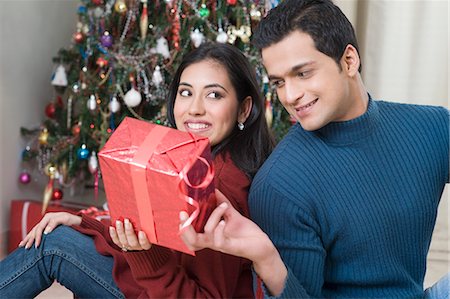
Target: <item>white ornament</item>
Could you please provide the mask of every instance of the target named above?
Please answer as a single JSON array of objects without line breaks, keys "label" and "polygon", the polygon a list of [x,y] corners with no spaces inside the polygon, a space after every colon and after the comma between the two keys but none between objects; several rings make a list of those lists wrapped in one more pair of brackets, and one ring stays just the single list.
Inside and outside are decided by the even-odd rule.
[{"label": "white ornament", "polygon": [[53,78],[51,82],[52,85],[59,86],[67,86],[68,84],[67,77],[64,66],[63,65],[59,65],[57,68]]},{"label": "white ornament", "polygon": [[108,107],[111,113],[115,113],[119,111],[120,109],[120,104],[116,97],[114,97],[116,96],[112,97],[111,101],[109,102]]},{"label": "white ornament", "polygon": [[166,59],[170,58],[170,54],[169,49],[168,42],[164,37],[160,37],[157,41],[156,49],[156,53],[160,54]]},{"label": "white ornament", "polygon": [[141,102],[142,98],[141,94],[133,88],[132,88],[125,94],[124,99],[125,104],[129,107],[134,107],[138,106]]},{"label": "white ornament", "polygon": [[193,43],[195,48],[198,48],[203,42],[205,38],[204,34],[198,29],[198,28],[191,32],[190,36],[191,40]]},{"label": "white ornament", "polygon": [[162,75],[160,71],[160,67],[157,65],[155,68],[155,69],[152,76],[152,82],[153,82],[155,86],[159,86],[163,81]]},{"label": "white ornament", "polygon": [[88,161],[88,167],[91,174],[93,174],[97,171],[98,167],[98,162],[97,158],[96,153],[95,151],[92,151]]},{"label": "white ornament", "polygon": [[219,28],[218,31],[217,38],[216,36],[216,41],[219,43],[226,43],[228,39],[228,36],[226,32],[221,28]]},{"label": "white ornament", "polygon": [[104,12],[102,8],[100,7],[96,7],[94,10],[94,15],[96,18],[100,18],[103,14]]},{"label": "white ornament", "polygon": [[90,97],[87,102],[87,106],[90,111],[94,111],[96,109],[97,105],[97,104],[96,100],[95,95],[90,95]]}]

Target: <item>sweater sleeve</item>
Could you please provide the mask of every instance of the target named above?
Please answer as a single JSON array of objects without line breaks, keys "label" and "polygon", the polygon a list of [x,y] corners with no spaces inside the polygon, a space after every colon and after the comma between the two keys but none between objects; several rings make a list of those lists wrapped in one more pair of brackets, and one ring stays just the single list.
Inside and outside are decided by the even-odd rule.
[{"label": "sweater sleeve", "polygon": [[[306,207],[299,206],[298,203],[287,197],[284,192],[277,191],[270,183],[265,181],[252,187],[250,195],[250,210],[252,219],[266,232],[280,253],[281,256],[288,269],[288,274],[283,291],[279,298],[299,298],[322,297],[321,292],[324,280],[324,269],[326,254],[319,235],[319,227],[314,219],[308,211]],[[265,297],[272,298],[264,286],[265,293]]]},{"label": "sweater sleeve", "polygon": [[[161,298],[222,298],[253,297],[251,263],[243,259],[207,249],[197,251],[195,257],[168,249],[154,244],[148,251],[128,252],[124,254],[136,281],[145,291],[148,297]],[[215,178],[216,188],[221,189],[228,196],[234,206],[242,211],[243,206],[247,211],[247,198],[249,182],[246,178],[232,189],[224,187],[223,181],[227,182],[229,178],[235,178],[242,174],[235,168],[231,171],[224,171],[222,166],[215,163],[216,171]]]}]

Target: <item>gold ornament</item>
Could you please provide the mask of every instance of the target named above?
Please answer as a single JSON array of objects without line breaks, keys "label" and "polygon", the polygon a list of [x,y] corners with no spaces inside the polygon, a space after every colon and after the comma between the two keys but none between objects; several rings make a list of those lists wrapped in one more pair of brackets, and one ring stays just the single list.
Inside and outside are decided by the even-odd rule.
[{"label": "gold ornament", "polygon": [[47,129],[48,128],[43,128],[38,138],[39,143],[42,145],[46,145],[48,143],[48,139],[49,133]]},{"label": "gold ornament", "polygon": [[127,7],[125,1],[123,0],[116,0],[114,7],[115,11],[121,14],[125,13],[127,11]]},{"label": "gold ornament", "polygon": [[55,178],[56,172],[57,172],[57,168],[54,164],[50,163],[46,165],[44,169],[44,173],[52,179]]}]

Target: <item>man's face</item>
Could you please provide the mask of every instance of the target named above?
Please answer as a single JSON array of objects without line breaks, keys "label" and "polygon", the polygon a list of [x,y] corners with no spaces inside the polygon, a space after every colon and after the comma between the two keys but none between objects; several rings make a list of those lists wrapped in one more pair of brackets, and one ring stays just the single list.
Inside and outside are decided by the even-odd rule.
[{"label": "man's face", "polygon": [[262,50],[263,63],[267,71],[271,83],[276,89],[279,99],[288,112],[299,122],[305,130],[311,131],[319,129],[331,122],[348,120],[359,116],[354,104],[355,100],[351,95],[351,79],[344,62],[341,62],[342,70],[332,58],[317,50],[311,37],[307,34],[297,30],[291,33],[279,42]]}]

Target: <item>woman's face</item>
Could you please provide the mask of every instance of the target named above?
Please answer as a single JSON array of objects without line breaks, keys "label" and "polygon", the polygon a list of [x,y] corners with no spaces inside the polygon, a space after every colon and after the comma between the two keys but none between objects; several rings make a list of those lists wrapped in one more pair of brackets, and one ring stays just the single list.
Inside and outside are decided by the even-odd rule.
[{"label": "woman's face", "polygon": [[216,145],[229,136],[237,124],[238,118],[240,111],[235,89],[229,79],[226,69],[220,64],[212,60],[205,60],[188,66],[181,75],[174,106],[174,116],[177,129],[208,137],[212,146]]}]

